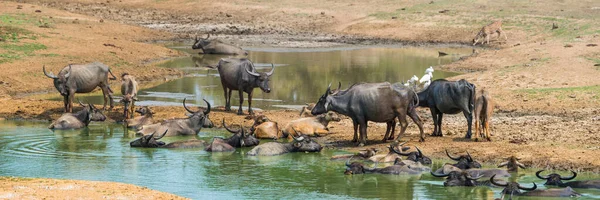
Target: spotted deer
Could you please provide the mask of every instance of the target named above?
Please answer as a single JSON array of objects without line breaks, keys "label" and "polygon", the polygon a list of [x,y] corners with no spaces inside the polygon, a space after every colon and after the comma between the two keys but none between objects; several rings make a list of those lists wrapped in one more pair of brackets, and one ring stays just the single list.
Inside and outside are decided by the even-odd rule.
[{"label": "spotted deer", "polygon": [[[501,27],[502,26],[502,22],[503,21],[500,20],[493,22],[481,28],[481,29],[478,33],[473,40],[473,46],[477,44],[480,40],[482,40],[481,44],[484,44],[486,41],[488,45],[489,43],[489,39],[491,34],[496,33],[498,33],[498,37],[499,39],[501,35],[504,35],[506,41],[507,39],[506,33],[504,33]],[[485,38],[485,41],[482,39]]]}]

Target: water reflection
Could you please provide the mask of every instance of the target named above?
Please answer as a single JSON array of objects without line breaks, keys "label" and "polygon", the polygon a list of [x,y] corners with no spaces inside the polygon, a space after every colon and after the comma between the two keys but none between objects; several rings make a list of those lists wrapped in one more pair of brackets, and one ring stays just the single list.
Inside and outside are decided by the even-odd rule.
[{"label": "water reflection", "polygon": [[[372,48],[346,49],[304,49],[300,52],[287,49],[252,49],[249,57],[255,64],[259,71],[269,70],[270,63],[274,63],[276,68],[270,82],[272,90],[269,94],[258,91],[254,92],[253,106],[264,109],[273,109],[303,104],[316,101],[325,90],[328,83],[341,81],[344,88],[356,82],[396,82],[405,81],[413,75],[422,76],[427,67],[453,62],[463,55],[470,54],[472,49],[462,48],[395,48],[376,47]],[[220,58],[229,56],[217,55],[195,55],[166,61],[162,66],[170,68],[176,68],[186,71],[191,76],[180,79],[170,81],[155,87],[141,90],[139,97],[139,105],[179,105],[184,97],[195,99],[197,103],[201,103],[201,99],[205,98],[215,105],[225,105],[224,95],[217,70],[210,70],[204,66],[217,64]],[[102,103],[101,95],[81,96],[85,100],[97,103]],[[456,74],[436,70],[433,75],[435,79],[451,76]],[[232,106],[237,107],[239,101],[237,92],[233,93]],[[447,56],[438,57],[438,49],[451,54]]]}]

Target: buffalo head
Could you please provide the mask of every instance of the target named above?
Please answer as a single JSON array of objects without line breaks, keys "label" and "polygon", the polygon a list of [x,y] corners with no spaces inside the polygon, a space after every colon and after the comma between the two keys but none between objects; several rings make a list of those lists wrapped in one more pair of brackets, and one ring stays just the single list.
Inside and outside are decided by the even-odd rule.
[{"label": "buffalo head", "polygon": [[292,126],[292,128],[295,133],[295,135],[300,135],[297,137],[292,136],[293,138],[292,147],[293,145],[293,151],[296,152],[319,152],[321,151],[323,147],[318,143],[311,139],[307,136],[303,134],[299,134]]},{"label": "buffalo head", "polygon": [[59,92],[62,96],[68,96],[69,94],[69,89],[67,83],[69,79],[71,72],[71,65],[69,65],[69,70],[65,73],[63,73],[59,72],[58,76],[55,75],[51,72],[46,72],[45,67],[44,65],[43,67],[43,71],[46,76],[53,79],[53,82],[55,87]]},{"label": "buffalo head", "polygon": [[521,159],[514,157],[516,156],[512,156],[506,159],[508,160],[498,165],[498,167],[502,167],[507,166],[508,170],[506,171],[511,172],[518,172],[518,169],[519,167],[523,169],[527,168],[523,165],[523,164],[518,161]]},{"label": "buffalo head", "polygon": [[267,72],[259,72],[251,71],[246,67],[244,67],[245,71],[249,74],[257,78],[255,80],[255,83],[263,92],[270,93],[271,90],[269,86],[269,78],[274,72],[274,65],[272,64],[271,63],[272,67],[271,71]]},{"label": "buffalo head", "polygon": [[157,141],[160,139],[165,136],[168,130],[164,130],[166,131],[160,136],[156,137],[154,137],[156,132],[153,132],[153,133],[149,135],[145,135],[131,142],[130,143],[130,147],[137,147],[150,148],[154,148],[159,147],[165,145],[165,143],[161,141]]},{"label": "buffalo head", "polygon": [[92,104],[84,104],[80,101],[78,99],[79,104],[89,113],[90,117],[90,121],[105,121],[106,119],[106,117],[101,110],[97,108]]},{"label": "buffalo head", "polygon": [[[326,92],[321,96],[316,104],[311,111],[311,114],[314,116],[324,113],[325,113],[328,111],[328,107],[330,103],[331,100],[327,98],[330,95],[335,95],[339,92],[332,92],[331,87],[331,83],[330,83],[327,88]],[[335,90],[338,91],[339,91],[341,87],[341,82],[339,82],[338,89]]]},{"label": "buffalo head", "polygon": [[484,176],[482,175],[481,175],[477,177],[471,177],[468,172],[464,171],[451,171],[450,173],[444,174],[435,174],[434,172],[430,172],[432,176],[439,177],[447,177],[445,183],[444,181],[444,186],[448,187],[457,186],[477,186],[476,180]]},{"label": "buffalo head", "polygon": [[347,167],[344,173],[344,174],[348,175],[355,174],[363,174],[367,171],[373,171],[376,169],[374,168],[366,168],[364,165],[364,164],[357,162],[350,163],[350,159],[352,159],[352,157],[346,161],[346,167]]},{"label": "buffalo head", "polygon": [[541,173],[545,170],[540,170],[536,172],[536,176],[541,179],[545,179],[546,181],[545,185],[562,186],[564,183],[563,184],[562,180],[570,180],[574,179],[577,175],[577,173],[573,171],[571,171],[573,175],[568,177],[563,177],[560,175],[556,173],[553,173],[546,176],[541,176]]},{"label": "buffalo head", "polygon": [[189,114],[188,116],[193,123],[194,123],[193,126],[198,126],[203,127],[205,124],[208,118],[208,114],[210,113],[211,107],[210,103],[207,100],[203,99],[206,103],[207,104],[207,108],[206,110],[202,109],[200,109],[197,111],[193,111],[188,108],[185,103],[186,102],[186,98],[184,98],[183,105],[183,106]]},{"label": "buffalo head", "polygon": [[463,155],[456,157],[450,155],[446,149],[446,155],[453,160],[458,161],[458,163],[452,165],[463,170],[467,169],[476,168],[481,168],[481,164],[478,162],[473,160],[471,156],[467,150],[467,155]]},{"label": "buffalo head", "polygon": [[[412,152],[408,153],[399,151],[394,148],[393,145],[390,145],[389,147],[390,151],[395,152],[395,153],[403,156],[407,156],[407,160],[412,160],[410,161],[418,162],[425,165],[429,165],[432,164],[432,160],[429,157],[425,156],[419,148],[415,146],[415,147],[417,150],[416,152]],[[402,151],[408,150],[408,148],[404,147],[403,146]],[[403,143],[398,146],[402,146]]]},{"label": "buffalo head", "polygon": [[196,35],[194,43],[192,47],[192,49],[202,49],[206,46],[208,46],[211,42],[212,41],[208,40],[210,36],[210,34],[208,34],[206,38],[201,38],[199,39]]},{"label": "buffalo head", "polygon": [[234,147],[246,147],[255,146],[259,144],[259,141],[254,135],[250,134],[246,134],[246,130],[242,127],[241,126],[239,130],[234,130],[228,127],[227,126],[224,119],[223,119],[222,123],[225,129],[231,133],[233,133],[234,134],[230,137],[226,139],[227,143]]},{"label": "buffalo head", "polygon": [[517,195],[521,194],[520,190],[532,191],[536,189],[537,187],[538,186],[534,183],[533,182],[533,187],[529,188],[523,187],[518,184],[520,183],[514,182],[508,182],[503,184],[495,181],[495,174],[490,178],[490,182],[495,185],[498,186],[504,187],[504,189],[502,191],[503,194],[510,194],[511,196],[510,198],[512,199],[512,197],[513,194],[517,194]]},{"label": "buffalo head", "polygon": [[142,106],[144,107],[140,107],[136,108],[135,112],[136,112],[143,116],[149,114],[154,114],[153,110],[152,112],[151,109],[147,106]]}]

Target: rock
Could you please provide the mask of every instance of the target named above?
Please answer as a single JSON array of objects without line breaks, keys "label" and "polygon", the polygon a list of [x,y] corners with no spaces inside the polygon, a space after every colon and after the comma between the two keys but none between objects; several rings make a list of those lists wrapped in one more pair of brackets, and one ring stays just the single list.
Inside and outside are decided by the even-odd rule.
[{"label": "rock", "polygon": [[39,10],[35,10],[36,13],[41,13],[43,11]]},{"label": "rock", "polygon": [[585,46],[592,47],[599,46],[596,44],[588,44]]},{"label": "rock", "polygon": [[563,47],[568,48],[573,47],[573,45],[569,44],[567,44]]}]

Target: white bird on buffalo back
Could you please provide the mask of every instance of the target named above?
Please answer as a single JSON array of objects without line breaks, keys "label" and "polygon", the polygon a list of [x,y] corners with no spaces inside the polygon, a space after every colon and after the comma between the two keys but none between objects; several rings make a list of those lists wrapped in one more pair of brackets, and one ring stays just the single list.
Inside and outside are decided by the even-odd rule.
[{"label": "white bird on buffalo back", "polygon": [[419,80],[419,83],[424,83],[423,89],[427,88],[430,84],[433,77],[431,72],[427,73]]}]

